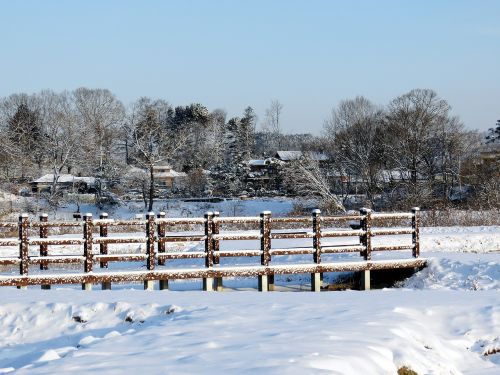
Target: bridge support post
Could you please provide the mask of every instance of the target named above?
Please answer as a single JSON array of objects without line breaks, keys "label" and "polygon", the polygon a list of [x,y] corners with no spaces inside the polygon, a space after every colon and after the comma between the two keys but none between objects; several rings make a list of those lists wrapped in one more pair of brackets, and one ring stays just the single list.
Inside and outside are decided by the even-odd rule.
[{"label": "bridge support post", "polygon": [[258,280],[258,290],[261,292],[268,292],[269,290],[269,288],[268,275],[259,275]]},{"label": "bridge support post", "polygon": [[[371,239],[371,228],[372,214],[372,210],[367,208],[362,208],[359,213],[364,217],[361,221],[361,229],[363,233],[361,237],[361,243],[365,248],[363,254],[365,261],[370,261],[371,259],[372,246]],[[361,290],[370,290],[371,287],[370,282],[370,271],[371,270],[367,269],[361,272]]]},{"label": "bridge support post", "polygon": [[319,273],[311,273],[311,291],[316,292],[320,292],[321,290],[322,281],[321,280],[321,274]]},{"label": "bridge support post", "polygon": [[[209,269],[213,268],[214,262],[213,236],[213,219],[214,215],[213,212],[206,212],[204,216],[205,222],[205,267]],[[203,277],[203,291],[213,291],[213,285],[214,281],[213,277]]]},{"label": "bridge support post", "polygon": [[[261,265],[268,267],[271,260],[270,250],[271,248],[271,229],[270,225],[271,213],[270,211],[263,211],[260,215],[260,226],[261,248]],[[258,290],[262,292],[266,292],[270,290],[269,287],[269,278],[267,274],[259,275],[258,282]],[[273,290],[274,288],[274,277],[272,280]]]},{"label": "bridge support post", "polygon": [[221,277],[215,277],[214,280],[214,289],[217,291],[223,291],[223,278]]},{"label": "bridge support post", "polygon": [[169,286],[168,279],[166,280],[159,280],[159,289],[162,290],[168,290]]},{"label": "bridge support post", "polygon": [[[313,235],[314,233],[313,242],[313,246],[314,250],[313,259],[315,264],[321,264],[321,221],[320,216],[321,212],[318,208],[312,211],[312,215]],[[323,273],[311,273],[311,291],[320,293],[323,279]]]},{"label": "bridge support post", "polygon": [[370,281],[370,270],[363,270],[365,271],[361,271],[361,282],[360,280],[362,290],[370,290],[371,286]]}]

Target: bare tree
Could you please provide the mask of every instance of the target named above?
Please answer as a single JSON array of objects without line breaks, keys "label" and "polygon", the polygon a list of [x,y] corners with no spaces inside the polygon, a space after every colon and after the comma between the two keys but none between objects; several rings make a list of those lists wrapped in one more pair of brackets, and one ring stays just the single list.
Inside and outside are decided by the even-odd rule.
[{"label": "bare tree", "polygon": [[302,158],[291,162],[283,167],[283,181],[289,188],[297,194],[304,197],[319,200],[319,206],[326,212],[345,212],[345,209],[340,199],[331,191],[329,182],[323,171],[319,168],[319,162],[306,156]]},{"label": "bare tree", "polygon": [[264,121],[262,125],[262,129],[266,137],[267,148],[276,151],[282,147],[282,121],[283,105],[277,100],[272,100],[270,106],[266,109],[265,114]]},{"label": "bare tree", "polygon": [[169,127],[168,119],[171,108],[168,103],[162,100],[156,100],[154,101],[149,98],[140,98],[133,106],[129,122],[133,124],[132,145],[134,153],[134,160],[140,166],[148,170],[150,183],[149,188],[148,211],[153,210],[153,204],[155,184],[154,167],[160,163],[169,161],[173,156],[186,142],[188,138],[188,134],[179,127],[174,132]]},{"label": "bare tree", "polygon": [[58,187],[57,183],[60,175],[65,168],[69,174],[73,166],[81,161],[77,162],[78,148],[82,143],[83,139],[78,124],[76,112],[69,94],[65,92],[58,94],[51,91],[42,91],[39,97],[41,104],[40,116],[44,131],[44,142],[47,155],[48,165],[52,171],[53,175],[52,187],[49,199],[50,202],[56,203],[59,195]]},{"label": "bare tree", "polygon": [[381,149],[380,134],[382,130],[383,111],[364,97],[356,97],[355,99],[341,101],[337,108],[332,110],[331,117],[324,123],[325,134],[330,142],[330,152],[333,156],[335,165],[337,169],[361,179],[369,202],[373,204],[374,195],[379,187],[379,176],[382,162],[381,157]]},{"label": "bare tree", "polygon": [[[433,171],[435,160],[436,141],[440,127],[446,127],[452,123],[449,115],[450,107],[446,101],[440,98],[434,91],[425,89],[415,89],[395,99],[389,104],[387,119],[386,144],[386,154],[392,165],[400,171],[408,191],[408,197],[416,203],[421,204],[423,199],[429,198],[433,194],[432,187]],[[403,177],[408,173],[408,178]]]},{"label": "bare tree", "polygon": [[84,135],[85,141],[81,149],[84,158],[87,162],[89,168],[89,172],[108,179],[116,176],[116,166],[119,162],[117,157],[119,145],[118,138],[120,134],[119,130],[123,123],[125,112],[122,104],[109,90],[103,89],[89,89],[81,87],[73,92],[73,98],[78,117],[79,124]]}]

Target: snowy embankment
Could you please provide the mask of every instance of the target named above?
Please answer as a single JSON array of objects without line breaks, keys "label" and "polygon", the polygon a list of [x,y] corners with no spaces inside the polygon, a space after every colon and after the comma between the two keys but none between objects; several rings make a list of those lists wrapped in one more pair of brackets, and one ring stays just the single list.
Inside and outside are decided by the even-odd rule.
[{"label": "snowy embankment", "polygon": [[395,374],[398,368],[405,366],[421,374],[499,374],[500,367],[500,227],[473,227],[469,228],[422,228],[422,256],[429,259],[429,266],[402,283],[401,288],[364,292],[351,291],[316,293],[266,293],[250,292],[220,293],[124,290],[84,292],[73,289],[43,291],[36,289],[21,291],[11,288],[0,288],[0,373],[41,374],[72,372],[77,373],[201,373],[301,374],[308,373],[365,374]]},{"label": "snowy embankment", "polygon": [[457,292],[396,290],[364,292],[296,293],[261,294],[254,292],[226,293],[115,291],[84,293],[72,290],[21,292],[5,288],[2,292],[3,304],[0,308],[0,361],[3,372],[16,371],[20,374],[87,373],[193,373],[216,374],[224,373],[281,374],[324,373],[353,374],[395,374],[398,367],[407,366],[419,373],[452,374],[466,373],[497,374],[500,367],[500,354],[494,354],[500,347],[500,311],[498,291]]}]

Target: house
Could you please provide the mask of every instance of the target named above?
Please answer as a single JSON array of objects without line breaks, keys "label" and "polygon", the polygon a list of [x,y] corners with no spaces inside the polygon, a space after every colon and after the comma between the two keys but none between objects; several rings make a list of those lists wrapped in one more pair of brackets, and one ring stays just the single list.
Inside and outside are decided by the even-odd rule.
[{"label": "house", "polygon": [[157,165],[153,166],[153,175],[156,183],[158,187],[171,189],[182,184],[183,180],[186,178],[187,174],[183,172],[178,172],[172,169],[170,165],[166,164]]},{"label": "house", "polygon": [[490,165],[494,165],[500,163],[500,143],[498,142],[493,142],[483,146],[480,152],[481,163],[483,164]]},{"label": "house", "polygon": [[[59,189],[75,191],[82,193],[96,193],[97,181],[95,177],[85,177],[75,176],[71,174],[59,174],[56,180],[56,184]],[[54,182],[54,174],[47,174],[31,182],[30,181],[31,191],[35,193],[46,192],[50,192]]]}]

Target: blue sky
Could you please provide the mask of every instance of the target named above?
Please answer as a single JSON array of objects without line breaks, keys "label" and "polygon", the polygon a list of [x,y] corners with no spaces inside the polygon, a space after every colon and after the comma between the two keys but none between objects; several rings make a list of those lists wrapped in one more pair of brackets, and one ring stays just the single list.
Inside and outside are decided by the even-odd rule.
[{"label": "blue sky", "polygon": [[460,116],[468,128],[487,129],[500,117],[500,1],[383,1],[110,1],[0,1],[0,97],[16,92],[34,92],[42,89],[71,90],[81,86],[108,88],[127,104],[141,96],[164,98],[174,105],[185,105],[198,101],[211,109],[222,108],[231,116],[240,115],[246,106],[252,105],[261,119],[272,98],[284,103],[283,125],[287,132],[320,132],[325,119],[340,100],[362,94],[380,106],[413,88],[432,88],[452,105],[454,114]]}]

